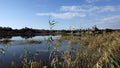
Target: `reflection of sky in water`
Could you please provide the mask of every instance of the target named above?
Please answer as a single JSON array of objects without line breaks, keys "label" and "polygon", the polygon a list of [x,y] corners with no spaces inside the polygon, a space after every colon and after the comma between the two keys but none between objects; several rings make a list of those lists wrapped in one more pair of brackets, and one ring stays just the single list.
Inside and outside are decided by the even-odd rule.
[{"label": "reflection of sky in water", "polygon": [[[34,36],[36,37],[29,38],[26,40],[48,40],[49,36]],[[19,36],[15,36],[17,37],[12,37],[11,40],[25,40],[25,39]],[[56,39],[60,37],[61,36],[52,36],[53,39]]]},{"label": "reflection of sky in water", "polygon": [[[0,68],[5,68],[6,64],[10,65],[11,62],[14,61],[17,63],[20,63],[20,61],[22,58],[22,56],[24,52],[24,50],[25,46],[28,52],[28,56],[29,58],[33,58],[34,55],[36,57],[36,61],[37,60],[43,59],[48,60],[49,55],[50,51],[48,50],[53,50],[54,44],[56,43],[52,42],[52,43],[50,47],[50,49],[48,44],[47,42],[43,42],[38,44],[21,44],[23,45],[19,44],[16,44],[16,42],[16,41],[9,44],[0,44],[0,49],[3,49],[1,50],[0,51],[4,50],[5,53],[2,53],[1,51],[0,56]],[[60,45],[59,46],[58,51],[61,52],[65,51],[69,46],[68,42],[66,41],[59,41]],[[27,40],[32,40],[30,39],[35,40],[48,40],[48,37],[50,36],[35,36],[37,37],[30,38]],[[11,38],[11,40],[24,40],[26,40],[22,38],[18,36],[16,37]],[[73,49],[78,48],[80,48],[76,45],[72,46]],[[60,37],[61,36],[54,36],[53,39],[56,39]]]}]

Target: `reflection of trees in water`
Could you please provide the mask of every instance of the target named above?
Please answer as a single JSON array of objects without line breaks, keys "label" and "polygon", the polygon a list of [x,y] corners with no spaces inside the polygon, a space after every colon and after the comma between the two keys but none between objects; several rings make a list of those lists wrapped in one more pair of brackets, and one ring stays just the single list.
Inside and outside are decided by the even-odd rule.
[{"label": "reflection of trees in water", "polygon": [[[44,35],[17,35],[20,36],[22,38],[27,39],[32,38],[36,36],[49,36],[47,35],[57,36],[54,34],[46,34]],[[12,38],[12,37],[16,37],[14,35],[12,36],[0,36],[0,40],[3,39],[8,39],[8,40]]]},{"label": "reflection of trees in water", "polygon": [[35,35],[28,36],[22,35],[21,36],[22,38],[27,39],[35,37]]},{"label": "reflection of trees in water", "polygon": [[4,48],[0,48],[0,54],[5,54],[5,49]]},{"label": "reflection of trees in water", "polygon": [[13,37],[11,36],[0,36],[0,39],[11,39]]},{"label": "reflection of trees in water", "polygon": [[[1,39],[8,40],[10,39],[15,36],[0,36],[0,41]],[[26,35],[21,35],[20,37],[24,38],[25,39],[31,38],[35,36],[35,35],[28,36]]]},{"label": "reflection of trees in water", "polygon": [[[1,55],[5,56],[9,47],[10,47],[9,44],[3,44],[1,45],[0,46],[0,56],[3,56]],[[3,64],[4,60],[5,59],[1,59],[0,57],[0,64]]]},{"label": "reflection of trees in water", "polygon": [[0,44],[5,44],[5,45],[9,44],[9,42],[13,41],[9,39],[13,38],[11,37],[13,36],[0,36]]},{"label": "reflection of trees in water", "polygon": [[11,41],[12,43],[12,40],[6,39],[3,40],[2,41],[1,39],[0,44],[6,44],[6,45],[10,43]]},{"label": "reflection of trees in water", "polygon": [[0,51],[0,55],[2,54],[6,55],[5,54],[7,50],[10,46],[9,44],[3,44],[3,47],[1,44]]}]

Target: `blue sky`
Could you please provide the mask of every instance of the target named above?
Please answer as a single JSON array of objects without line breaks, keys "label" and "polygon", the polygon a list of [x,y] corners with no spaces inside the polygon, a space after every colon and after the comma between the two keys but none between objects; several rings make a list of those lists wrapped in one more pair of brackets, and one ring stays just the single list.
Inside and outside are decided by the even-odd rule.
[{"label": "blue sky", "polygon": [[53,19],[57,21],[56,26],[55,25],[54,29],[69,29],[70,25],[73,25],[76,29],[83,28],[90,28],[94,25],[96,25],[100,28],[107,28],[120,29],[120,0],[0,0],[0,26],[5,27],[9,26],[9,27],[21,29],[20,28],[28,27],[38,29],[49,29],[48,19],[50,15],[52,18]]}]

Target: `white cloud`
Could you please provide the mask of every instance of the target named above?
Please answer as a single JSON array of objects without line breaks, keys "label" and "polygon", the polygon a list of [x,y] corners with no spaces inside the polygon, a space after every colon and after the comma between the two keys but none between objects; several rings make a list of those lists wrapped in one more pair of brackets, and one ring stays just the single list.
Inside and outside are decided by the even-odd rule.
[{"label": "white cloud", "polygon": [[88,3],[93,3],[101,1],[112,1],[110,0],[84,0]]},{"label": "white cloud", "polygon": [[114,23],[112,24],[116,23],[119,23],[120,25],[120,15],[114,15],[116,16],[111,16],[101,19],[101,22],[105,24],[108,23],[106,24]]},{"label": "white cloud", "polygon": [[103,8],[102,6],[100,12],[106,12],[111,11],[112,12],[116,11],[120,11],[120,6],[104,6]]},{"label": "white cloud", "polygon": [[104,6],[96,6],[88,5],[85,5],[81,6],[61,6],[60,10],[63,11],[76,12],[85,12],[83,13],[88,12],[86,13],[95,12],[107,12],[120,11],[120,6],[108,6],[110,5]]},{"label": "white cloud", "polygon": [[70,19],[76,17],[83,17],[87,16],[96,15],[101,13],[108,12],[108,13],[111,12],[116,12],[120,11],[120,6],[108,6],[110,5],[104,6],[98,6],[86,5],[83,5],[79,6],[61,6],[59,9],[60,12],[58,13],[53,13],[55,12],[49,13],[37,13],[38,16],[52,16],[56,18],[65,19]]},{"label": "white cloud", "polygon": [[99,1],[100,0],[86,0],[87,3],[91,3]]},{"label": "white cloud", "polygon": [[115,16],[111,16],[100,19],[98,23],[97,21],[98,25],[101,25],[101,27],[105,27],[116,28],[120,28],[120,15],[113,15]]},{"label": "white cloud", "polygon": [[56,18],[65,19],[70,19],[76,17],[85,17],[87,15],[80,13],[76,12],[72,13],[74,12],[68,12],[64,13],[37,13],[38,16],[51,16]]},{"label": "white cloud", "polygon": [[84,6],[61,6],[60,10],[63,11],[67,11],[80,12],[85,12],[87,10],[82,7]]}]

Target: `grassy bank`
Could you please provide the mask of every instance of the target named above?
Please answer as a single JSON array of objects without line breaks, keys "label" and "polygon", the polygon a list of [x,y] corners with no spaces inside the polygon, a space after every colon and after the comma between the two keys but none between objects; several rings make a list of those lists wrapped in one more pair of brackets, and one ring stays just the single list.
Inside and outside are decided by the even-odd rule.
[{"label": "grassy bank", "polygon": [[[89,35],[87,35],[81,36],[80,40],[82,41],[79,41],[80,45],[86,45],[87,47],[87,49],[85,50],[81,48],[79,51],[77,51],[75,59],[72,59],[72,55],[68,54],[70,58],[68,58],[64,59],[65,68],[120,68],[120,56],[119,58],[120,54],[119,56],[120,48],[120,32],[114,32],[110,33],[106,33],[93,36]],[[65,56],[67,56],[66,53]],[[79,38],[78,36],[77,38]],[[73,37],[72,39],[74,39]],[[69,63],[68,61],[69,59]]]},{"label": "grassy bank", "polygon": [[[59,41],[66,40],[69,42],[70,46],[74,43],[81,45],[79,46],[84,46],[87,48],[80,48],[79,51],[78,49],[74,55],[73,55],[69,49],[64,52],[63,55],[64,56],[60,56],[56,54],[51,55],[53,56],[53,57],[51,61],[50,62],[46,62],[45,60],[38,62],[40,61],[30,61],[25,63],[26,65],[22,64],[24,65],[24,68],[120,68],[120,53],[119,55],[120,51],[120,32],[115,31],[115,32],[104,33],[102,34],[94,35],[84,34],[80,36],[62,36],[57,43],[58,45]],[[13,67],[15,66],[14,64]],[[32,42],[34,42],[33,40]]]}]

